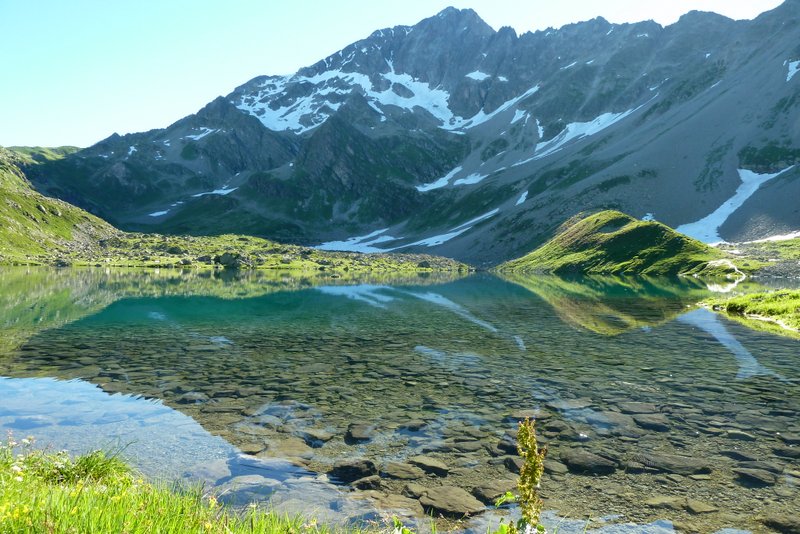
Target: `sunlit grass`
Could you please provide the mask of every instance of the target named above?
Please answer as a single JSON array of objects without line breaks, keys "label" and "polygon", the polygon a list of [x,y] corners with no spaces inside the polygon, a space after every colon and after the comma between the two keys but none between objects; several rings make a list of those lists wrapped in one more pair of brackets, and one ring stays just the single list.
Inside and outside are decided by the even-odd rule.
[{"label": "sunlit grass", "polygon": [[[148,482],[134,472],[115,454],[98,451],[73,458],[62,452],[45,452],[34,449],[30,438],[16,442],[10,435],[8,440],[0,445],[0,533],[46,532],[51,533],[231,533],[331,533],[345,530],[317,524],[302,517],[276,513],[251,507],[240,513],[219,504],[214,496],[205,494],[200,488],[173,488]],[[351,527],[348,532],[359,532]]]},{"label": "sunlit grass", "polygon": [[800,332],[800,290],[778,290],[780,291],[762,292],[742,295],[710,301],[707,304],[717,311],[723,311],[730,315],[746,318],[750,317],[756,320],[770,320],[789,332]]}]

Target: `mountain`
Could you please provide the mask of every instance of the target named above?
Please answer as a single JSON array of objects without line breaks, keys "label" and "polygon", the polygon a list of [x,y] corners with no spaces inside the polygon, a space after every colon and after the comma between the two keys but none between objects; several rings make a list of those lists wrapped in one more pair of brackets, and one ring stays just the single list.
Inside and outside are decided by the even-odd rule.
[{"label": "mountain", "polygon": [[759,238],[800,228],[800,143],[800,0],[790,0],[751,21],[735,21],[713,13],[691,12],[666,28],[651,21],[617,26],[601,18],[519,36],[511,28],[491,29],[474,11],[449,8],[417,24],[384,29],[290,76],[259,76],[164,129],[108,138],[88,148],[26,170],[38,190],[76,204],[128,230],[199,234],[246,233],[294,243],[364,251],[423,251],[490,266],[523,255],[548,239],[562,222],[580,212],[615,209],[677,227],[699,222],[699,233],[731,241]]},{"label": "mountain", "polygon": [[358,276],[378,280],[419,276],[440,277],[459,276],[469,271],[469,267],[451,259],[421,254],[376,254],[368,256],[351,252],[323,251],[300,246],[281,244],[261,238],[229,234],[214,236],[171,236],[123,232],[97,217],[64,201],[47,197],[33,190],[22,168],[35,170],[44,163],[62,161],[65,156],[76,151],[71,146],[54,149],[37,147],[7,149],[0,147],[0,264],[30,264],[81,265],[168,268],[232,269],[260,269],[298,272],[305,284],[315,278],[342,281]]}]

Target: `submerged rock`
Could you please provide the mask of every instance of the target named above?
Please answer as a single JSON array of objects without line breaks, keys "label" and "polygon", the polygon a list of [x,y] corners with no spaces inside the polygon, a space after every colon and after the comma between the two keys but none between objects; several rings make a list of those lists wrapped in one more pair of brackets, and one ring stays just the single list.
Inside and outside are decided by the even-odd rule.
[{"label": "submerged rock", "polygon": [[737,475],[740,481],[747,485],[764,486],[771,486],[776,484],[777,480],[776,475],[766,470],[760,469],[737,468],[733,470]]},{"label": "submerged rock", "polygon": [[449,466],[443,462],[435,458],[419,455],[421,456],[415,456],[408,459],[408,462],[420,468],[424,471],[439,476],[447,476],[450,470]]},{"label": "submerged rock", "polygon": [[561,460],[566,464],[570,471],[578,473],[603,475],[612,473],[616,470],[617,466],[616,462],[604,457],[600,456],[585,449],[578,448],[574,448],[561,452]]},{"label": "submerged rock", "polygon": [[420,498],[419,500],[427,514],[431,512],[441,514],[447,517],[459,518],[476,514],[482,512],[485,508],[484,504],[479,501],[464,489],[452,486],[441,486],[427,490]]},{"label": "submerged rock", "polygon": [[493,505],[498,498],[509,491],[513,491],[517,486],[516,480],[512,479],[502,479],[500,480],[493,480],[474,488],[471,493],[481,501],[489,505]]},{"label": "submerged rock", "polygon": [[345,443],[351,444],[368,441],[372,439],[374,431],[374,427],[368,424],[356,423],[349,424],[349,426],[345,436]]},{"label": "submerged rock", "polygon": [[711,466],[703,459],[651,452],[636,454],[633,459],[637,462],[656,470],[669,473],[674,473],[684,475],[710,473],[712,470]]},{"label": "submerged rock", "polygon": [[382,471],[383,475],[389,478],[404,480],[415,480],[424,477],[425,473],[422,469],[414,465],[403,463],[392,462],[385,465]]},{"label": "submerged rock", "polygon": [[373,461],[366,459],[343,461],[335,464],[329,475],[334,478],[343,483],[349,483],[374,475],[378,473],[377,467]]}]

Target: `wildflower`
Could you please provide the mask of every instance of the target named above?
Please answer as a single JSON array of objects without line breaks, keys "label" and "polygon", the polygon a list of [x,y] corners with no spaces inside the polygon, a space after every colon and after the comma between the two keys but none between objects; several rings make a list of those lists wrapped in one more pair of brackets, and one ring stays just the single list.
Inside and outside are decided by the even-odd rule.
[{"label": "wildflower", "polygon": [[15,473],[19,473],[22,472],[23,468],[16,464],[15,464],[10,467],[11,471]]},{"label": "wildflower", "polygon": [[22,476],[18,476],[13,479],[18,482],[23,482],[23,480],[24,480]]},{"label": "wildflower", "polygon": [[212,509],[216,508],[216,507],[218,503],[217,499],[213,496],[212,496],[210,497],[209,498],[209,508]]}]

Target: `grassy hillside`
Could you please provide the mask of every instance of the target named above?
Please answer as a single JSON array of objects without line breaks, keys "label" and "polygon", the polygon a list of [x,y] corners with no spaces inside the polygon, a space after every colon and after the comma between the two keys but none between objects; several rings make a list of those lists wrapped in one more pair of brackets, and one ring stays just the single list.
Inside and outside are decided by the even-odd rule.
[{"label": "grassy hillside", "polygon": [[33,190],[21,168],[60,158],[75,149],[66,147],[55,149],[30,148],[0,149],[0,264],[100,265],[134,267],[229,268],[255,268],[338,273],[343,274],[392,272],[468,271],[468,266],[449,259],[419,254],[385,254],[367,255],[354,253],[326,252],[310,248],[276,243],[265,239],[238,235],[226,235],[209,237],[169,236],[121,232],[104,221],[68,203],[47,197]]},{"label": "grassy hillside", "polygon": [[725,275],[732,265],[724,260],[728,257],[722,252],[681,234],[658,222],[641,221],[617,211],[604,211],[580,219],[574,218],[564,223],[556,236],[536,250],[521,258],[501,264],[497,269],[502,272],[548,272],[558,274],[641,274],[657,276],[684,274]]},{"label": "grassy hillside", "polygon": [[[103,221],[65,202],[44,196],[33,190],[19,167],[35,158],[30,155],[21,155],[0,147],[0,262],[24,261],[30,257],[47,255],[52,256],[81,253],[87,254],[96,249],[98,241],[118,234],[115,229]],[[47,151],[45,157],[57,157],[56,152]]]}]

